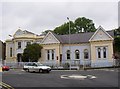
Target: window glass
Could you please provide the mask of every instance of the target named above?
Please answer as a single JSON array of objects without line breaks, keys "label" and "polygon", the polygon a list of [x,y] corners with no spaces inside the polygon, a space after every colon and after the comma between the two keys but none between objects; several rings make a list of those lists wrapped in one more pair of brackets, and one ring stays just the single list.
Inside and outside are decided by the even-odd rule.
[{"label": "window glass", "polygon": [[50,60],[50,52],[51,51],[47,50],[47,59]]},{"label": "window glass", "polygon": [[89,57],[88,50],[86,48],[84,51],[84,59],[88,59]]},{"label": "window glass", "polygon": [[27,42],[27,45],[31,44],[31,42]]},{"label": "window glass", "polygon": [[67,50],[67,59],[70,59],[70,50]]},{"label": "window glass", "polygon": [[21,42],[18,42],[18,49],[22,48],[21,47]]},{"label": "window glass", "polygon": [[52,50],[52,60],[54,60],[54,50]]},{"label": "window glass", "polygon": [[10,57],[12,57],[12,48],[10,48]]},{"label": "window glass", "polygon": [[79,50],[75,50],[75,59],[79,59],[80,54],[79,56]]},{"label": "window glass", "polygon": [[103,58],[106,58],[106,48],[104,46],[103,51]]},{"label": "window glass", "polygon": [[98,48],[98,58],[101,58],[101,48]]}]

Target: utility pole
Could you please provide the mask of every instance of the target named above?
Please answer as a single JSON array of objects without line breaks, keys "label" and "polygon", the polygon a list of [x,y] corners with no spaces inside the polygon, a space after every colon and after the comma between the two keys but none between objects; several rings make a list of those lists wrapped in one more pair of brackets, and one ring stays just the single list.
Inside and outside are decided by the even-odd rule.
[{"label": "utility pole", "polygon": [[71,41],[70,36],[71,33],[70,28],[70,21],[68,16],[67,19],[69,22],[69,44],[70,56],[70,71],[71,69],[71,49],[70,45]]}]

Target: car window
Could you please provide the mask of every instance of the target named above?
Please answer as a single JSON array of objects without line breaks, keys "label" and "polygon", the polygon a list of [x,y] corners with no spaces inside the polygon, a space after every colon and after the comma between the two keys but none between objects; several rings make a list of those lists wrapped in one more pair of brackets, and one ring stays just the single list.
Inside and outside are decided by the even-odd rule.
[{"label": "car window", "polygon": [[32,63],[27,63],[29,64],[25,64],[28,66],[32,66]]},{"label": "car window", "polygon": [[45,65],[39,63],[36,65],[40,66],[44,66]]},{"label": "car window", "polygon": [[32,66],[37,66],[37,64],[35,63],[33,63]]}]

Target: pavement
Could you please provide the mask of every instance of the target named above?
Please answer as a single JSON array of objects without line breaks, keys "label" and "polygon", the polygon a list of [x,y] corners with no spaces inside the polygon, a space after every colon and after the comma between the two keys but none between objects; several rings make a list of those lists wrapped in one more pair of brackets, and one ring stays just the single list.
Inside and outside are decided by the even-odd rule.
[{"label": "pavement", "polygon": [[2,82],[10,86],[15,89],[20,88],[28,88],[35,87],[33,88],[42,87],[94,87],[94,89],[98,87],[118,87],[118,69],[103,69],[87,70],[53,70],[49,73],[32,73],[26,72],[21,69],[13,69],[9,71],[4,71],[2,74]]}]

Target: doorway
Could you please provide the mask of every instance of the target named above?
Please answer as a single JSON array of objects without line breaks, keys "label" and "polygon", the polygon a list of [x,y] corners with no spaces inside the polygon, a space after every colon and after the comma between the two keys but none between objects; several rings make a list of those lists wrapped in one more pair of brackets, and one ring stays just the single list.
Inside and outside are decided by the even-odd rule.
[{"label": "doorway", "polygon": [[23,54],[19,53],[17,55],[17,60],[18,62],[22,62],[22,55]]}]

